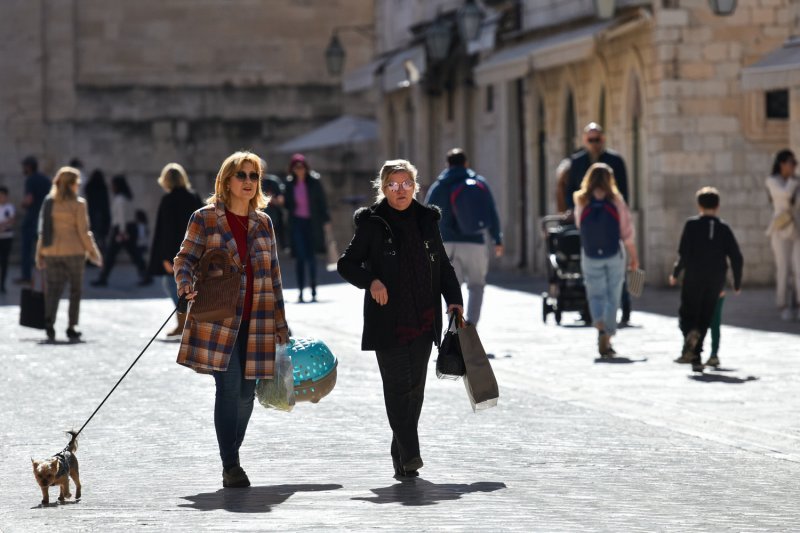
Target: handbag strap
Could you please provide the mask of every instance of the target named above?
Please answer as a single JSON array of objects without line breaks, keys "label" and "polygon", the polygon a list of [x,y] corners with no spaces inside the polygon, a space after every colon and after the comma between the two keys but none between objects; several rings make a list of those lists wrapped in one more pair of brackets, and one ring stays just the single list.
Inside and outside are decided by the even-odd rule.
[{"label": "handbag strap", "polygon": [[229,253],[221,248],[215,248],[214,249],[208,250],[204,253],[200,261],[198,279],[203,280],[208,279],[208,271],[211,264],[214,260],[220,260],[226,269],[230,266],[231,260]]}]

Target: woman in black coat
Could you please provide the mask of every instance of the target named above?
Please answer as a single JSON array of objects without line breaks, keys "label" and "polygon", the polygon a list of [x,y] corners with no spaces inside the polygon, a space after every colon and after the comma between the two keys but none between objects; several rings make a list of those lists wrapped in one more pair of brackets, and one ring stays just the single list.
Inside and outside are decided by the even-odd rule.
[{"label": "woman in black coat", "polygon": [[[163,169],[158,179],[158,183],[166,192],[159,204],[148,266],[148,274],[152,276],[161,276],[164,290],[177,306],[178,301],[177,290],[173,277],[173,261],[179,250],[185,234],[189,219],[193,213],[204,205],[199,196],[193,191],[187,173],[179,163],[169,163]],[[181,336],[186,317],[184,313],[177,313],[178,325],[166,336]]]},{"label": "woman in black coat", "polygon": [[356,228],[354,237],[338,262],[338,271],[343,278],[357,287],[365,290],[362,350],[376,350],[383,385],[386,410],[393,433],[391,452],[396,478],[416,477],[422,464],[417,428],[423,402],[426,373],[433,342],[439,346],[442,327],[441,296],[446,300],[449,313],[456,309],[463,314],[460,286],[444,249],[438,226],[440,215],[438,208],[424,206],[413,199],[418,190],[417,169],[407,160],[391,160],[384,164],[375,183],[379,199],[372,207],[359,209],[354,216]]},{"label": "woman in black coat", "polygon": [[299,291],[298,301],[303,302],[306,267],[309,273],[311,292],[311,300],[316,301],[317,274],[315,253],[325,253],[325,226],[331,222],[324,190],[318,174],[312,171],[305,157],[301,154],[294,154],[291,159],[285,187],[285,206],[289,216],[289,225],[292,254],[295,258],[297,280]]}]

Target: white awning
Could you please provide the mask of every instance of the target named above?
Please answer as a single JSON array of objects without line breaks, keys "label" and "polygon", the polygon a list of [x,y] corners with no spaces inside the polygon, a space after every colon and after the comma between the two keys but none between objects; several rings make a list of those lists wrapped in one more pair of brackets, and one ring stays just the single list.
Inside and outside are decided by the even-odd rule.
[{"label": "white awning", "polygon": [[535,70],[543,70],[591,58],[598,40],[615,38],[636,28],[650,20],[649,12],[641,10],[632,18],[599,22],[591,25],[559,33],[500,50],[480,63],[474,70],[474,78],[477,84],[486,84],[512,80],[527,75]]},{"label": "white awning", "polygon": [[351,93],[370,89],[374,86],[376,77],[375,74],[385,62],[387,58],[380,58],[355,69],[344,75],[342,81],[342,88],[345,93]]},{"label": "white awning", "polygon": [[277,151],[286,153],[306,151],[350,144],[355,144],[377,140],[378,136],[378,126],[376,120],[350,115],[344,115],[318,128],[290,140],[278,146]]},{"label": "white awning", "polygon": [[790,39],[780,48],[770,53],[757,62],[742,70],[742,89],[747,90],[763,90],[780,89],[800,86],[800,37],[795,37]]},{"label": "white awning", "polygon": [[383,70],[382,83],[382,88],[384,92],[391,92],[418,83],[425,74],[426,66],[426,53],[423,45],[416,45],[410,48],[397,52],[388,59]]}]

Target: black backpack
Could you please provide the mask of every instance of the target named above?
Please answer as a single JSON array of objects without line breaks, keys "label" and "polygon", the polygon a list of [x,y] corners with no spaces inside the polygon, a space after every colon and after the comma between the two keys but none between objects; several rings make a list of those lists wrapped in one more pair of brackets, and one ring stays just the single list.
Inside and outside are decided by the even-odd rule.
[{"label": "black backpack", "polygon": [[462,234],[469,235],[479,234],[490,227],[492,213],[492,199],[487,185],[478,179],[473,172],[467,179],[453,187],[450,194],[450,204],[459,230]]}]

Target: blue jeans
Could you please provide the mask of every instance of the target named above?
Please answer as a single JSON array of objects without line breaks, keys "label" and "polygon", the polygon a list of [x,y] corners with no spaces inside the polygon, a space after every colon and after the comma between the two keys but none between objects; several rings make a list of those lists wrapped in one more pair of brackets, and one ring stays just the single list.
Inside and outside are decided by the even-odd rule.
[{"label": "blue jeans", "polygon": [[177,288],[175,280],[172,274],[166,274],[161,276],[162,280],[162,287],[169,298],[170,297],[172,300],[177,308],[179,298],[177,294]]},{"label": "blue jeans", "polygon": [[589,306],[594,326],[604,330],[610,335],[614,335],[616,331],[616,317],[620,302],[622,288],[625,277],[625,255],[620,252],[613,256],[606,258],[591,258],[582,253],[581,258],[581,263]]},{"label": "blue jeans", "polygon": [[226,469],[239,464],[239,449],[243,441],[252,411],[254,403],[256,380],[244,379],[244,367],[246,359],[246,353],[248,322],[242,322],[231,355],[227,370],[213,372],[216,386],[216,396],[214,412],[214,423],[223,467]]},{"label": "blue jeans", "polygon": [[308,265],[312,295],[316,294],[317,277],[316,274],[316,261],[314,248],[312,222],[311,219],[292,217],[291,225],[292,250],[296,263],[296,272],[298,287],[301,293],[305,287],[305,273],[306,265]]}]

